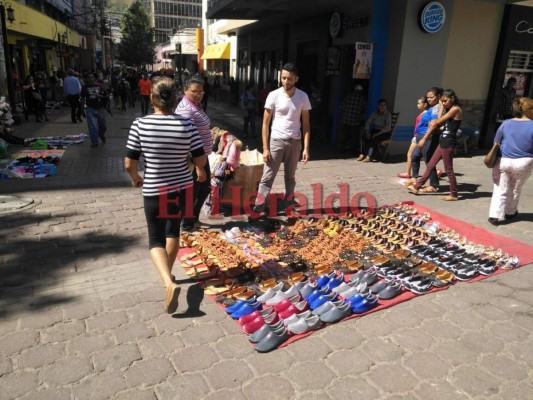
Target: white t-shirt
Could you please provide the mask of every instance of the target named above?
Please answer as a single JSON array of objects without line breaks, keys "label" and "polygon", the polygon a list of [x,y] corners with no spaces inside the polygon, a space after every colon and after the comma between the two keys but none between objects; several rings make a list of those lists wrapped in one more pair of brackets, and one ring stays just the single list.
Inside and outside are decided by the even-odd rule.
[{"label": "white t-shirt", "polygon": [[301,137],[301,118],[302,110],[311,110],[311,105],[307,94],[297,88],[292,98],[287,95],[282,87],[269,93],[265,102],[265,108],[272,110],[272,118],[271,139],[297,139]]}]

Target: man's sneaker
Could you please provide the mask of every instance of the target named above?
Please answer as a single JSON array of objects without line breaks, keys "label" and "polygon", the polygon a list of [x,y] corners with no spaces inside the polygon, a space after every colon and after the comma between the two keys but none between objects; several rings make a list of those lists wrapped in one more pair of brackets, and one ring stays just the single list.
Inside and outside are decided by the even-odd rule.
[{"label": "man's sneaker", "polygon": [[265,206],[263,205],[256,205],[253,207],[253,211],[254,213],[258,213],[260,214],[265,213]]}]

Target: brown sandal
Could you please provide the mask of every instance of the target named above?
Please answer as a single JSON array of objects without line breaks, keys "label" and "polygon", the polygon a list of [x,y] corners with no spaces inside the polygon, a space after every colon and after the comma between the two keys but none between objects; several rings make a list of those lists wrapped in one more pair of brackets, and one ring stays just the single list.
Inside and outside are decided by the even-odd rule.
[{"label": "brown sandal", "polygon": [[440,198],[441,200],[446,201],[458,201],[458,197],[457,197],[450,195],[446,195],[448,196],[444,196]]},{"label": "brown sandal", "polygon": [[422,193],[437,193],[439,189],[432,186],[426,186],[428,187],[421,188],[420,191]]},{"label": "brown sandal", "polygon": [[[417,195],[419,193],[419,189],[418,191],[412,184],[410,185],[408,185],[407,188],[410,193]],[[420,191],[422,191],[421,189]]]}]

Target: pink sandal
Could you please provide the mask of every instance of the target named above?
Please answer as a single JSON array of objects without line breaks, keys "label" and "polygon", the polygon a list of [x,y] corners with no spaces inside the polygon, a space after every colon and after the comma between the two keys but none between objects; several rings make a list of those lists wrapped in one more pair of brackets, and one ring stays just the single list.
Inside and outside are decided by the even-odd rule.
[{"label": "pink sandal", "polygon": [[411,175],[406,173],[399,173],[398,172],[397,177],[408,179],[412,178],[411,177]]}]

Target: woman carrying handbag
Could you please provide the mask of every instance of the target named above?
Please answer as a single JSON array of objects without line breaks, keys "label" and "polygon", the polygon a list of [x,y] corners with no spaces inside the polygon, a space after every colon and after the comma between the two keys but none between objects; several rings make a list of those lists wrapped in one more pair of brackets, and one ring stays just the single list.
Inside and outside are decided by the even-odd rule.
[{"label": "woman carrying handbag", "polygon": [[[495,144],[500,143],[501,158],[496,158],[492,171],[494,187],[490,206],[488,222],[496,227],[504,220],[509,220],[517,217],[518,213],[517,209],[522,187],[533,171],[533,99],[522,97],[513,100],[513,112],[514,118],[505,120],[499,128],[494,139]],[[496,151],[494,145],[486,160],[492,151]]]}]

